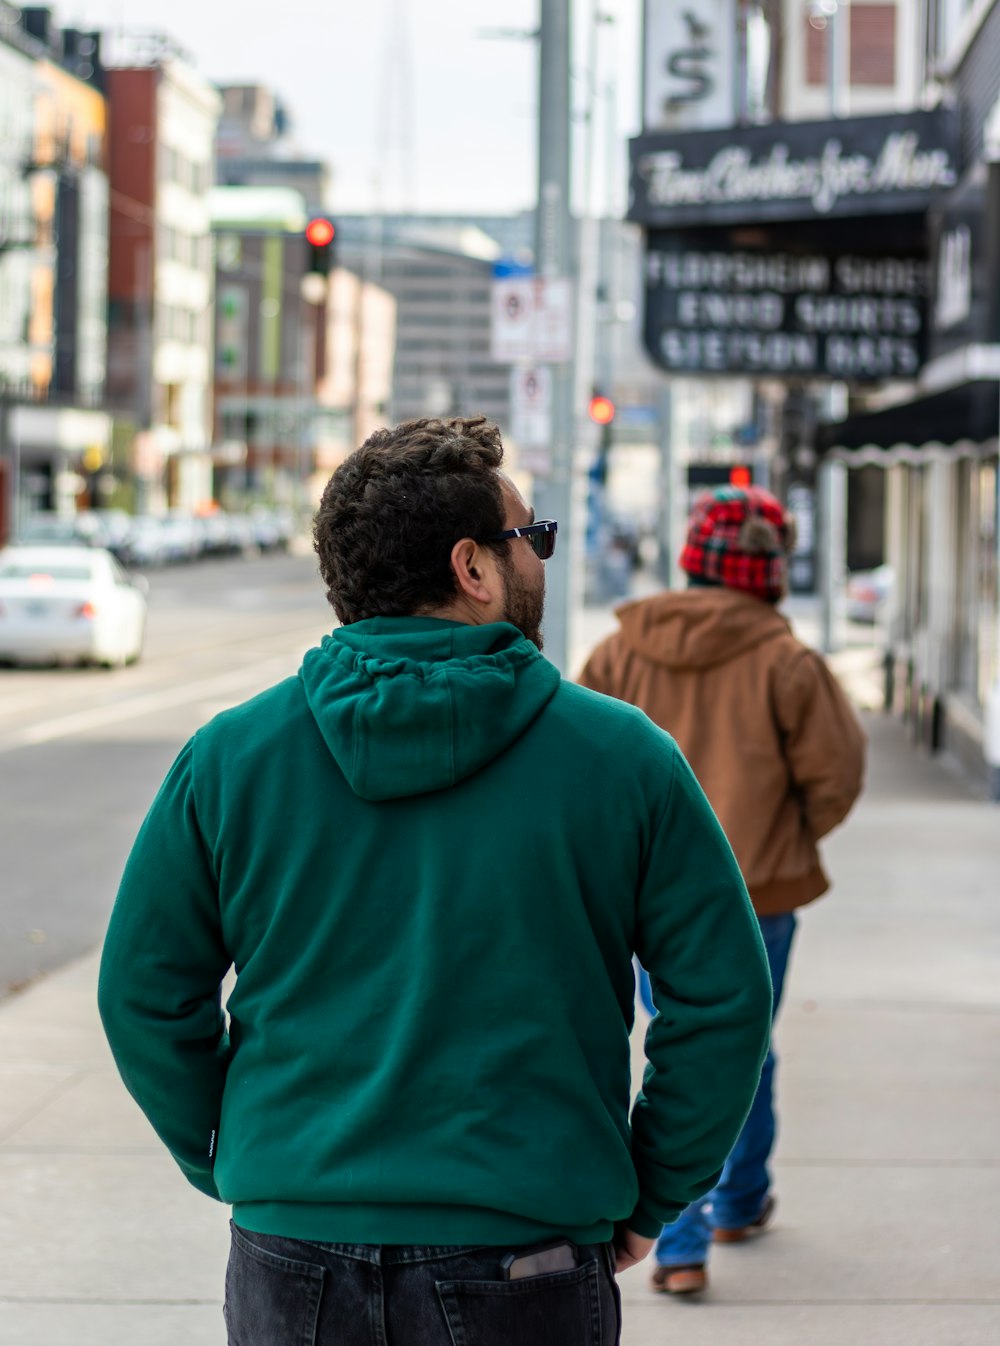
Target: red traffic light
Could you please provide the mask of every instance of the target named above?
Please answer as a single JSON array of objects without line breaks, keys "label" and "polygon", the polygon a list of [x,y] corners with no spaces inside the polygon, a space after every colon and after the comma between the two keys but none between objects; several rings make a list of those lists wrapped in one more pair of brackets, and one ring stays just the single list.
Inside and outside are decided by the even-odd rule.
[{"label": "red traffic light", "polygon": [[335,226],[327,219],[320,216],[311,220],[306,227],[305,236],[310,245],[317,248],[327,247],[333,240],[335,233]]},{"label": "red traffic light", "polygon": [[601,395],[595,395],[590,399],[588,413],[592,421],[601,426],[610,425],[615,416],[616,410],[614,402],[608,397]]},{"label": "red traffic light", "polygon": [[730,468],[729,477],[730,484],[736,487],[745,488],[752,485],[752,471],[750,467],[745,465],[737,465]]}]

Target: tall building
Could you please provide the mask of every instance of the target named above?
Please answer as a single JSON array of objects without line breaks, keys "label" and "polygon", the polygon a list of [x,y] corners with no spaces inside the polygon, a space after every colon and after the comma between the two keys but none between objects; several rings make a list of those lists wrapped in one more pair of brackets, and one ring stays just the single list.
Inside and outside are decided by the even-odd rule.
[{"label": "tall building", "polygon": [[317,363],[322,364],[324,286],[316,303],[310,303],[303,289],[309,250],[304,233],[308,218],[302,196],[287,188],[219,188],[211,194],[211,214],[216,246],[215,438],[216,494],[228,506],[254,500],[296,505],[311,472]]},{"label": "tall building", "polygon": [[525,210],[512,214],[484,214],[469,212],[434,213],[386,212],[375,216],[358,214],[338,214],[343,239],[353,244],[372,239],[375,232],[385,246],[389,246],[411,235],[415,231],[425,232],[430,230],[452,234],[471,227],[479,230],[497,244],[502,258],[523,258],[533,253],[535,237],[535,211]]},{"label": "tall building", "polygon": [[283,187],[297,190],[304,199],[308,216],[324,215],[330,210],[330,170],[326,162],[302,155],[292,142],[290,113],[269,87],[254,85],[221,85],[222,112],[217,134],[217,181],[220,186]]},{"label": "tall building", "polygon": [[507,427],[510,409],[510,365],[497,363],[491,356],[491,289],[494,265],[503,254],[499,245],[468,219],[457,226],[439,226],[434,216],[402,224],[393,219],[351,217],[338,220],[338,256],[357,275],[376,282],[392,295],[396,305],[396,340],[392,392],[388,414],[393,421],[422,416],[481,413]]},{"label": "tall building", "polygon": [[331,272],[327,301],[326,370],[317,387],[316,458],[316,488],[320,489],[341,461],[389,419],[395,353],[397,304],[388,290],[340,265]]},{"label": "tall building", "polygon": [[[837,641],[838,597],[845,567],[887,562],[890,580],[875,634],[884,654],[886,705],[905,716],[916,740],[935,752],[945,747],[990,780],[1000,799],[1000,611],[998,607],[998,387],[1000,383],[1000,82],[1000,0],[780,0],[749,6],[727,0],[647,0],[645,130],[632,142],[630,218],[646,230],[644,344],[669,381],[675,408],[741,379],[752,386],[762,426],[762,462],[799,519],[800,542],[791,562],[792,585],[821,583],[826,644]],[[697,58],[673,59],[688,51],[692,25],[703,40]]]},{"label": "tall building", "polygon": [[78,503],[94,503],[110,448],[110,419],[105,412],[108,195],[106,160],[107,115],[99,34],[59,28],[48,8],[16,8],[0,5],[0,389],[4,405],[0,406],[0,534],[11,529],[19,519],[41,508],[72,512]]},{"label": "tall building", "polygon": [[[40,47],[28,40],[12,5],[0,4],[0,384],[6,395],[30,395],[34,386],[32,352],[28,333],[32,304],[32,274],[36,236],[31,197],[30,174],[25,170],[33,159],[35,135],[34,114],[36,69]],[[44,360],[51,355],[49,348],[38,352]]]},{"label": "tall building", "polygon": [[219,97],[165,39],[131,36],[117,39],[106,78],[111,121],[110,150],[111,196],[108,389],[113,405],[130,418],[134,431],[132,465],[140,507],[169,505],[190,508],[211,497],[211,431],[213,266],[209,200],[214,178],[214,138],[221,105]]},{"label": "tall building", "polygon": [[40,359],[34,368],[36,385],[85,406],[102,406],[105,397],[107,337],[109,190],[107,167],[107,108],[103,90],[99,35],[63,29],[60,55],[40,60],[36,66],[35,151],[31,174],[36,226],[53,251],[50,258],[39,258],[32,284],[36,298],[34,320],[49,332],[53,356],[46,366]]},{"label": "tall building", "polygon": [[312,508],[318,498],[318,489],[343,457],[370,432],[389,394],[394,306],[385,292],[341,267],[332,267],[333,247],[315,251],[305,235],[309,215],[303,195],[287,187],[218,187],[212,192],[211,207],[216,246],[215,464],[217,497],[227,506],[257,501]]},{"label": "tall building", "polygon": [[[537,411],[523,404],[523,388],[531,386],[531,372],[492,357],[490,297],[495,277],[532,268],[535,213],[526,211],[511,215],[437,214],[337,215],[340,251],[354,269],[382,279],[397,301],[397,346],[391,410],[393,416],[483,411],[499,422],[514,466],[530,473],[539,432]],[[615,401],[618,410],[611,438],[618,451],[610,460],[614,477],[636,481],[641,466],[657,452],[660,378],[641,346],[639,326],[641,291],[638,230],[617,220],[602,220],[592,228],[593,254],[589,273],[593,303],[586,305],[592,340],[580,343],[577,397],[577,442],[583,461],[598,454],[596,427],[587,418],[587,405],[596,384]],[[575,229],[577,254],[582,251],[582,227]],[[518,438],[530,429],[533,438],[526,444]]]}]

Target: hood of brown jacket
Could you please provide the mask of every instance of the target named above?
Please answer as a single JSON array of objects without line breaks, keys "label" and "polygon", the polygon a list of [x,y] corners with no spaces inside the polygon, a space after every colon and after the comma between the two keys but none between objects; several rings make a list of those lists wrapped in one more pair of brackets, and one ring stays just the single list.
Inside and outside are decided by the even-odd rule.
[{"label": "hood of brown jacket", "polygon": [[645,658],[674,669],[706,669],[728,662],[746,651],[767,641],[790,633],[789,623],[770,603],[733,589],[700,587],[678,592],[666,592],[627,604],[616,610],[626,644]]}]

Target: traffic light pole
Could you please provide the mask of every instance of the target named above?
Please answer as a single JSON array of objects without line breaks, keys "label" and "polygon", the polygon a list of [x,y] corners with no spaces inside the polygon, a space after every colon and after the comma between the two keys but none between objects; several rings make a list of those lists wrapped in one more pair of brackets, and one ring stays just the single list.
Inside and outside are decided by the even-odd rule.
[{"label": "traffic light pole", "polygon": [[[570,204],[570,0],[540,0],[539,57],[538,189],[536,220],[536,274],[544,281],[571,276],[573,239]],[[552,421],[551,470],[548,477],[536,477],[533,502],[537,518],[556,518],[561,526],[555,555],[546,564],[547,593],[544,632],[546,654],[565,675],[570,670],[572,618],[580,599],[583,550],[580,503],[574,473],[574,383],[572,361],[552,365]]]}]

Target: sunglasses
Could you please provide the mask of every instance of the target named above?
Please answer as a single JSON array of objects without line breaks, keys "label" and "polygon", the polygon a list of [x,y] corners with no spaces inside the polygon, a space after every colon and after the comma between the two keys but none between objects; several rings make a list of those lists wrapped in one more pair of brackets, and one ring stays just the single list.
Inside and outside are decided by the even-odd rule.
[{"label": "sunglasses", "polygon": [[558,525],[555,520],[543,520],[518,528],[509,529],[488,540],[499,541],[522,537],[526,538],[536,555],[543,561],[552,557],[555,548]]}]

